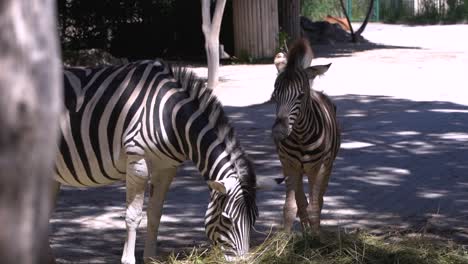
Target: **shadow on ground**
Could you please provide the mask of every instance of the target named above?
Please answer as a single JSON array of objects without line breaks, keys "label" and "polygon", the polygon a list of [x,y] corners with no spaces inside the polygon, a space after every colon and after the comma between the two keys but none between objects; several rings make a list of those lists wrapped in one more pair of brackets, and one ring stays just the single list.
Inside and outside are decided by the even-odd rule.
[{"label": "shadow on ground", "polygon": [[[348,95],[333,97],[337,105],[343,132],[343,142],[328,189],[323,213],[324,225],[352,228],[362,228],[380,232],[403,228],[408,228],[435,233],[466,243],[468,242],[468,161],[468,107],[447,102],[421,102],[377,96]],[[114,186],[86,190],[67,188],[63,190],[52,223],[52,245],[61,263],[118,263],[124,241],[124,209],[125,193],[122,183]],[[256,243],[263,240],[271,227],[280,224],[285,186],[273,184],[273,178],[280,176],[281,169],[270,135],[270,128],[274,119],[274,106],[268,103],[246,107],[225,107],[244,146],[255,163],[259,184],[264,188],[257,193],[260,214],[254,234]],[[159,240],[161,255],[195,246],[202,246],[207,244],[203,226],[203,219],[208,200],[208,194],[206,186],[193,166],[187,165],[181,168],[169,194],[161,226]],[[137,240],[137,255],[141,258],[145,231],[142,227]]]},{"label": "shadow on ground", "polygon": [[[338,43],[325,45],[321,44],[312,45],[315,58],[329,58],[352,57],[354,53],[355,53],[373,50],[398,49],[405,50],[420,50],[420,47],[390,45],[388,45],[375,43],[367,41],[369,42],[362,42],[354,43],[350,42],[346,43]],[[222,60],[220,65],[247,64],[272,64],[274,58],[270,57],[250,60],[245,58],[237,58],[233,57],[230,59]],[[206,67],[206,63],[203,61],[189,61],[186,60],[182,61],[169,61],[175,65],[179,65],[193,68],[194,67]]]},{"label": "shadow on ground", "polygon": [[362,43],[342,43],[331,45],[314,45],[313,48],[314,54],[316,58],[330,58],[347,57],[351,57],[354,53],[373,50],[392,49],[401,49],[418,50],[422,48],[417,47],[403,46],[399,46],[379,44],[370,42],[364,42]]}]

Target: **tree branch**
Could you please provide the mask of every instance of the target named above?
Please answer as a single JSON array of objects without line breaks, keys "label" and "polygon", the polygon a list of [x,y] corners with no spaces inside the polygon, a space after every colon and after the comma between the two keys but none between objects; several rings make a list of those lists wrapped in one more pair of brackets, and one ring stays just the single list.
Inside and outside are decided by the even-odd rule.
[{"label": "tree branch", "polygon": [[350,27],[351,37],[352,38],[352,42],[356,42],[356,38],[351,22],[346,9],[344,4],[344,0],[340,0],[340,4],[343,12]]},{"label": "tree branch", "polygon": [[368,9],[365,19],[360,27],[356,32],[356,35],[359,36],[361,35],[365,28],[368,22],[373,9],[374,0],[370,0],[369,8]]},{"label": "tree branch", "polygon": [[205,40],[205,47],[207,56],[208,74],[208,82],[207,84],[209,88],[213,89],[217,86],[219,77],[219,37],[224,9],[225,8],[226,0],[217,0],[214,14],[212,20],[210,6],[211,0],[202,0],[202,29],[204,34]]},{"label": "tree branch", "polygon": [[211,31],[212,37],[216,37],[217,40],[219,37],[221,25],[222,20],[225,6],[226,2],[226,0],[217,0],[216,3],[215,12],[213,16],[212,25],[212,33]]},{"label": "tree branch", "polygon": [[211,0],[201,0],[202,4],[202,30],[205,35],[205,40],[207,36],[209,33],[210,35],[211,23],[211,16],[210,12],[211,6]]}]

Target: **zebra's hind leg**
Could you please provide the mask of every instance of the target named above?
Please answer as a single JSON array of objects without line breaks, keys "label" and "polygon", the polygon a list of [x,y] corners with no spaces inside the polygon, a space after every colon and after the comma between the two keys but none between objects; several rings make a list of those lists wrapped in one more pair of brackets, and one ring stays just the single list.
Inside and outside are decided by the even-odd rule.
[{"label": "zebra's hind leg", "polygon": [[135,157],[133,156],[128,158],[127,163],[126,188],[126,202],[127,206],[125,219],[127,234],[123,252],[121,260],[122,264],[135,264],[135,253],[136,231],[141,221],[142,217],[145,190],[148,180],[148,171],[146,163],[144,159],[140,157]]},{"label": "zebra's hind leg", "polygon": [[177,168],[169,168],[171,169],[157,170],[151,170],[151,184],[149,202],[147,213],[148,222],[147,231],[147,236],[145,244],[144,257],[145,261],[151,261],[151,257],[152,258],[156,256],[156,248],[157,238],[160,221],[162,214],[162,210],[166,194],[173,179],[175,177]]}]

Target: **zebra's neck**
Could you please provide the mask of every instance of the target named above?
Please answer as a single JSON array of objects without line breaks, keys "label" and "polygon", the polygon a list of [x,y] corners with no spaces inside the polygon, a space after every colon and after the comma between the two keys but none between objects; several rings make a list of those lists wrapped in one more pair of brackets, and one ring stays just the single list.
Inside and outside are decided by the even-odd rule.
[{"label": "zebra's neck", "polygon": [[319,103],[313,96],[312,93],[303,103],[301,107],[300,113],[293,129],[292,133],[297,141],[300,141],[301,145],[307,148],[309,144],[312,144],[317,141],[318,138],[320,138],[324,131],[324,124],[322,116],[323,112]]},{"label": "zebra's neck", "polygon": [[306,99],[305,99],[301,106],[299,113],[298,119],[297,120],[298,124],[297,128],[303,130],[307,130],[307,132],[310,132],[310,129],[318,124],[320,121],[318,117],[320,114],[319,107],[320,107],[317,102],[315,102],[310,96]]},{"label": "zebra's neck", "polygon": [[190,72],[184,69],[174,68],[174,78],[161,89],[161,95],[156,95],[155,101],[164,107],[153,110],[153,116],[157,116],[154,126],[161,127],[162,132],[160,138],[164,138],[166,152],[168,156],[180,160],[191,160],[206,180],[213,180],[236,175],[235,165],[231,160],[231,151],[228,146],[230,142],[237,142],[229,137],[233,133],[221,105],[213,95],[211,90],[206,88],[203,81],[197,78]]},{"label": "zebra's neck", "polygon": [[194,163],[202,175],[207,180],[211,180],[220,179],[231,176],[236,175],[235,168],[231,161],[231,154],[226,145],[225,139],[221,134],[219,125],[216,119],[224,117],[222,112],[207,112],[203,106],[197,105],[192,108],[198,108],[188,119],[177,122],[179,128],[177,129],[180,140],[183,146],[184,155]]}]

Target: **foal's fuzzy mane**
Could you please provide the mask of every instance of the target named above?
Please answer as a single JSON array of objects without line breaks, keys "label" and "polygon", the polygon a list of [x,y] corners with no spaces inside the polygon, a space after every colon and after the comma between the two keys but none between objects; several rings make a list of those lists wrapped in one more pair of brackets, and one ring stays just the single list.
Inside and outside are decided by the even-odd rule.
[{"label": "foal's fuzzy mane", "polygon": [[309,66],[314,56],[313,52],[308,40],[304,38],[302,38],[294,42],[290,50],[287,55],[287,60],[286,71],[294,71],[298,69],[302,69]]},{"label": "foal's fuzzy mane", "polygon": [[221,103],[213,93],[211,89],[206,86],[203,79],[199,78],[191,71],[184,67],[176,66],[171,66],[171,71],[176,81],[180,83],[181,87],[187,92],[190,97],[195,98],[194,103],[198,103],[201,107],[205,107],[205,112],[209,112],[209,118],[210,122],[216,130],[219,140],[225,143],[226,151],[229,154],[231,162],[234,166],[240,181],[243,188],[250,195],[246,195],[252,200],[246,204],[254,205],[256,196],[256,176],[253,165],[251,161],[237,139],[235,132],[227,116],[224,111]]}]

